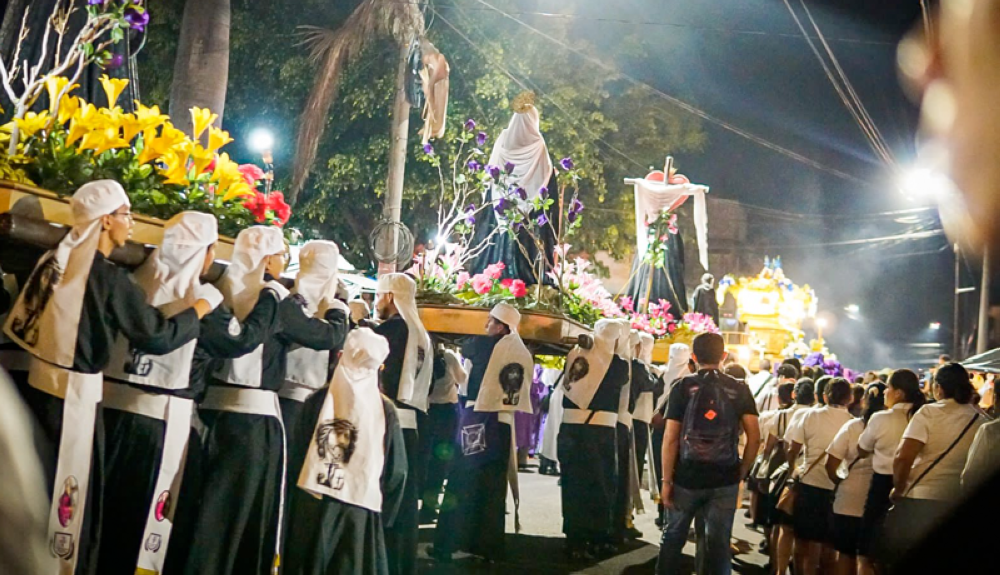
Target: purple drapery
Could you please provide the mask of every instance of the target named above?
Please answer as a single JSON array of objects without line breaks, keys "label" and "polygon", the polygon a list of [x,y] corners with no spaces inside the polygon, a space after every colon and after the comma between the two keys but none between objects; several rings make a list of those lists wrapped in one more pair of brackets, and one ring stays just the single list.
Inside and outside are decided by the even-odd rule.
[{"label": "purple drapery", "polygon": [[518,449],[527,448],[533,450],[537,449],[541,438],[542,414],[540,409],[542,400],[545,394],[546,388],[541,379],[542,369],[540,365],[535,365],[533,381],[531,391],[532,413],[516,412],[515,417],[516,445]]}]

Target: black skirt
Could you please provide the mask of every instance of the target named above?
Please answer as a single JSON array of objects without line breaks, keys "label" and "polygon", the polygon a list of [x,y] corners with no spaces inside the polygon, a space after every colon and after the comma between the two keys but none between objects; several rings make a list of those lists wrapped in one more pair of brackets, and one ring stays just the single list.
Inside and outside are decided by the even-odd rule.
[{"label": "black skirt", "polygon": [[841,553],[853,556],[860,555],[859,549],[861,541],[861,537],[863,520],[861,517],[853,517],[844,515],[832,514],[830,539],[835,550]]},{"label": "black skirt", "polygon": [[863,556],[870,556],[877,551],[876,546],[883,539],[882,534],[885,516],[892,504],[889,497],[893,486],[893,476],[875,473],[872,478],[865,506],[862,524],[862,533],[859,554]]},{"label": "black skirt", "polygon": [[616,480],[617,460],[616,428],[594,425],[564,424],[561,428],[558,440],[558,454],[561,471],[561,497],[563,520],[563,530],[569,545],[574,546],[587,543],[607,543],[611,541],[613,525],[613,510]]},{"label": "black skirt", "polygon": [[807,541],[820,542],[829,542],[829,530],[832,513],[833,497],[833,490],[824,489],[800,483],[799,490],[795,503],[793,524],[796,538]]}]

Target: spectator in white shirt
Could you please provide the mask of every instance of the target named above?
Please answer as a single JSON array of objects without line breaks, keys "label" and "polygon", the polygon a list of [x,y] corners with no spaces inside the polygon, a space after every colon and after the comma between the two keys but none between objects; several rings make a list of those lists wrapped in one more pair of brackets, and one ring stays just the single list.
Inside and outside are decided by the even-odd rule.
[{"label": "spectator in white shirt", "polygon": [[778,408],[778,400],[776,390],[778,385],[788,382],[795,383],[799,376],[799,370],[792,364],[787,362],[778,367],[777,378],[766,384],[756,398],[756,404],[759,412],[770,411]]},{"label": "spectator in white shirt", "polygon": [[[862,539],[869,546],[863,554],[869,557],[879,557],[879,542],[882,538],[882,528],[887,511],[891,506],[890,495],[893,479],[893,460],[908,423],[913,416],[925,403],[925,398],[920,386],[919,376],[911,370],[896,370],[888,379],[885,392],[885,403],[889,410],[872,415],[859,440],[859,453],[872,459],[873,474],[864,509]],[[876,377],[873,382],[880,383]]]},{"label": "spectator in white shirt", "polygon": [[759,364],[759,371],[749,378],[747,381],[755,400],[760,396],[766,385],[776,378],[772,370],[772,365],[769,359],[762,359]]},{"label": "spectator in white shirt", "polygon": [[960,363],[948,363],[936,371],[933,389],[936,403],[926,405],[920,409],[908,424],[895,457],[893,467],[893,489],[891,497],[896,507],[885,528],[890,560],[899,557],[922,539],[956,504],[961,492],[961,476],[974,435],[985,419],[970,402],[974,392],[968,372]]},{"label": "spectator in white shirt", "polygon": [[859,439],[873,415],[885,408],[885,384],[879,382],[869,385],[861,397],[862,416],[848,421],[840,430],[827,450],[826,470],[829,477],[836,484],[833,509],[832,536],[834,549],[837,553],[835,569],[836,575],[851,575],[857,573],[868,575],[875,571],[868,558],[868,545],[862,536],[863,514],[873,472],[871,457],[863,457],[858,448]]},{"label": "spectator in white shirt", "polygon": [[[786,461],[787,445],[786,438],[788,431],[801,414],[809,410],[815,402],[813,382],[806,378],[799,380],[794,389],[794,404],[786,410],[782,410],[769,428],[765,454],[769,453],[773,459],[780,453],[782,463]],[[794,544],[793,517],[775,508],[777,501],[775,497],[767,497],[768,521],[772,527],[771,531],[772,565],[776,566],[776,573],[785,573],[790,563]],[[794,467],[795,463],[789,463]]]},{"label": "spectator in white shirt", "polygon": [[832,512],[834,484],[820,465],[835,436],[851,417],[846,408],[852,399],[851,386],[844,378],[835,378],[825,387],[825,406],[806,411],[798,425],[790,428],[785,437],[790,443],[788,450],[788,461],[795,461],[802,450],[805,454],[805,460],[800,469],[801,479],[794,512],[793,524],[795,535],[795,571],[797,575],[815,575],[819,573],[821,557],[827,559],[832,557],[830,526]]},{"label": "spectator in white shirt", "polygon": [[962,476],[963,489],[968,493],[972,493],[980,486],[995,475],[1000,469],[1000,420],[982,425],[977,432],[969,452],[968,458]]}]

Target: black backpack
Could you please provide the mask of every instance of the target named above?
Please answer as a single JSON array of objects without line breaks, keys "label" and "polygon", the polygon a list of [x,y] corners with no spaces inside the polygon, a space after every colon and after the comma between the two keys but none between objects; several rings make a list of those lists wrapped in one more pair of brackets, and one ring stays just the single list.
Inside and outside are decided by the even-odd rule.
[{"label": "black backpack", "polygon": [[737,384],[727,386],[725,379],[731,379],[713,369],[685,379],[682,383],[686,388],[689,398],[683,421],[680,442],[680,455],[681,459],[693,462],[723,466],[739,464],[738,444],[739,428],[739,417],[736,406],[736,394],[739,388]]}]

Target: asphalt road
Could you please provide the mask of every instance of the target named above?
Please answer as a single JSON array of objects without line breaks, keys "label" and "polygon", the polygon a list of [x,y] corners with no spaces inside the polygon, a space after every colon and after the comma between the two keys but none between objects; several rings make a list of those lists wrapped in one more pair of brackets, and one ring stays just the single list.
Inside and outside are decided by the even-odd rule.
[{"label": "asphalt road", "polygon": [[[456,575],[496,573],[523,575],[545,574],[550,575],[576,573],[600,575],[610,574],[651,575],[654,571],[660,533],[654,522],[656,507],[650,500],[648,492],[642,491],[646,512],[635,516],[635,526],[644,533],[642,539],[630,543],[615,556],[601,562],[587,565],[571,565],[564,559],[560,491],[556,478],[535,473],[520,473],[519,477],[521,499],[520,516],[523,532],[514,534],[513,501],[509,496],[506,535],[507,558],[502,562],[488,564],[468,555],[457,554],[451,564],[438,564],[427,556],[426,550],[433,537],[433,526],[425,526],[421,528],[420,561],[420,572],[424,574]],[[733,559],[734,573],[763,575],[767,558],[756,550],[762,535],[747,528],[749,521],[743,517],[744,510],[737,510],[732,543],[741,551]],[[693,541],[689,541],[684,550],[692,572],[695,548]],[[533,471],[535,467],[534,459],[531,464]]]}]

